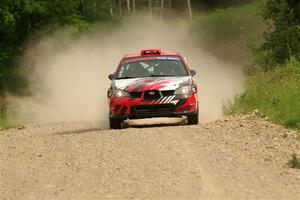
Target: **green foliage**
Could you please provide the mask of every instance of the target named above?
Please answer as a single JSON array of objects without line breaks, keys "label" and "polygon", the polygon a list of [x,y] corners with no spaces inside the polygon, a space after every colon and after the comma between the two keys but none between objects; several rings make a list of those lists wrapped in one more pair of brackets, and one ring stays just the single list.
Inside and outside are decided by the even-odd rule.
[{"label": "green foliage", "polygon": [[218,9],[214,11],[206,12],[202,13],[195,17],[195,23],[201,26],[201,30],[206,34],[207,38],[211,40],[215,40],[220,38],[224,38],[224,40],[235,40],[243,35],[248,35],[247,33],[252,32],[250,33],[257,32],[252,29],[258,29],[262,26],[262,22],[257,15],[263,1],[254,1],[253,3],[247,4],[243,6],[235,7],[231,7],[224,9]]},{"label": "green foliage", "polygon": [[260,45],[254,48],[255,63],[259,65],[262,70],[268,70],[278,65],[281,65],[287,62],[290,57],[292,56],[299,60],[300,58],[300,1],[294,0],[268,0],[262,12],[262,16],[264,20],[268,25],[268,27],[263,36],[264,42]]},{"label": "green foliage", "polygon": [[86,1],[82,1],[82,9],[80,12],[84,20],[89,21],[95,21],[101,19],[107,19],[110,13],[110,6],[116,7],[115,1],[109,0],[84,0]]},{"label": "green foliage", "polygon": [[29,38],[34,36],[40,32],[44,32],[47,30],[54,30],[61,26],[68,27],[79,32],[87,30],[90,26],[91,23],[97,20],[106,20],[111,17],[110,14],[110,8],[115,8],[114,0],[32,0],[1,0],[0,3],[0,97],[5,95],[5,93],[22,94],[26,88],[26,82],[23,77],[21,72],[18,67],[17,58],[22,53],[24,44]]},{"label": "green foliage", "polygon": [[4,109],[0,109],[0,130],[3,129],[7,129],[13,127],[8,123],[7,119],[6,112]]},{"label": "green foliage", "polygon": [[290,161],[289,159],[288,166],[295,169],[300,169],[300,158],[297,158],[299,157],[295,154],[293,154],[291,159]]},{"label": "green foliage", "polygon": [[196,39],[201,38],[200,42],[202,46],[209,51],[214,54],[219,58],[226,60],[229,58],[230,61],[236,61],[239,63],[244,62],[247,52],[246,48],[247,44],[246,40],[249,38],[256,37],[264,30],[265,26],[262,20],[258,15],[260,9],[265,1],[266,0],[258,0],[242,6],[223,8],[225,9],[219,9],[207,12],[201,12],[194,17],[193,24],[195,36]]},{"label": "green foliage", "polygon": [[254,110],[257,109],[266,114],[273,122],[281,124],[286,127],[300,129],[300,64],[293,56],[284,67],[282,66],[266,72],[260,72],[253,76],[248,77],[245,92],[237,97],[236,97],[234,105],[230,109],[232,113],[240,113],[245,114]]},{"label": "green foliage", "polygon": [[252,62],[246,66],[245,70],[247,77],[245,91],[240,95],[236,97],[234,104],[229,109],[231,113],[240,113],[245,114],[256,109],[267,115],[269,119],[288,128],[300,129],[300,41],[300,2],[295,0],[267,0],[262,10],[261,15],[267,27],[262,36],[258,41],[253,41],[249,43],[249,47],[253,52]]}]

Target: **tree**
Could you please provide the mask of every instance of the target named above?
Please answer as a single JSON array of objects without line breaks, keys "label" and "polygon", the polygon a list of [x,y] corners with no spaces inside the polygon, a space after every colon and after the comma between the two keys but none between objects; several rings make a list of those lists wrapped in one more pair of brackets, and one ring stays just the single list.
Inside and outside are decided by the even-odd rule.
[{"label": "tree", "polygon": [[80,29],[86,27],[87,23],[97,20],[111,17],[112,12],[115,4],[113,0],[56,0],[51,1],[47,0],[1,0],[0,3],[0,96],[7,92],[16,93],[20,93],[26,84],[19,73],[15,58],[22,53],[22,47],[25,41],[31,36],[48,26],[54,27],[61,26],[71,26]]},{"label": "tree", "polygon": [[129,14],[131,11],[130,4],[130,0],[127,0],[127,10]]},{"label": "tree", "polygon": [[152,18],[153,11],[152,13],[152,0],[148,0],[149,9],[149,13]]},{"label": "tree", "polygon": [[160,12],[161,20],[163,20],[164,15],[163,17],[164,13],[164,0],[161,0],[161,9],[160,10],[161,14]]},{"label": "tree", "polygon": [[266,70],[275,67],[273,66],[284,64],[292,56],[296,58],[296,59],[300,59],[300,1],[296,0],[268,0],[263,10],[262,16],[263,16],[264,21],[269,25],[263,36],[265,40],[263,44],[256,48],[256,59],[259,64],[263,66]]},{"label": "tree", "polygon": [[118,0],[119,14],[121,17],[123,13],[122,10],[122,4],[121,0]]},{"label": "tree", "polygon": [[132,4],[133,14],[137,13],[136,12],[136,7],[135,0],[131,0],[134,2],[132,2],[133,6]]},{"label": "tree", "polygon": [[189,0],[187,0],[188,10],[190,19],[191,18],[192,20],[193,16],[192,11],[191,1]]}]

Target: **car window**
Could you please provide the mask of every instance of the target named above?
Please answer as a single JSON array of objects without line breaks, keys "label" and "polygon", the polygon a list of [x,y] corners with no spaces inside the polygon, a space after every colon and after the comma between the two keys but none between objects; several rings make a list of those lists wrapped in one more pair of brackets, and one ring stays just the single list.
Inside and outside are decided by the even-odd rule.
[{"label": "car window", "polygon": [[149,58],[149,60],[146,59],[142,57],[139,59],[137,58],[133,59],[129,59],[124,61],[119,68],[117,72],[117,79],[128,78],[148,77],[153,76],[188,76],[188,73],[185,67],[180,58],[176,57],[161,57]]}]

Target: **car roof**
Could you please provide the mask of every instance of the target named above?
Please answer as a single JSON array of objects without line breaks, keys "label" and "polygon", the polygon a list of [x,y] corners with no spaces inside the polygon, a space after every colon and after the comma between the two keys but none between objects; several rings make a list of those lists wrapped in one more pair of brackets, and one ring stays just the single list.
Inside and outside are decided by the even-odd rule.
[{"label": "car roof", "polygon": [[[123,57],[126,58],[134,58],[139,57],[156,56],[182,56],[179,53],[175,52],[163,52],[159,49],[143,49],[145,50],[141,50],[141,53],[135,54],[128,54]],[[145,52],[151,52],[146,54]],[[154,53],[150,53],[153,52],[156,52]]]}]

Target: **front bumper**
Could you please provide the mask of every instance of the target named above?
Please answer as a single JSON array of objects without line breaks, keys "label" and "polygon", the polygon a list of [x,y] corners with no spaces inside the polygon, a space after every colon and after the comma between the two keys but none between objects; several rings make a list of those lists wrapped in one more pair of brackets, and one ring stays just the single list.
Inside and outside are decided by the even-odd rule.
[{"label": "front bumper", "polygon": [[167,101],[161,100],[163,101],[155,100],[151,101],[147,100],[147,101],[141,98],[136,98],[132,99],[127,97],[121,98],[109,98],[110,114],[110,118],[121,119],[138,119],[160,117],[176,117],[187,116],[198,112],[197,96],[195,92],[191,97],[185,98],[177,98],[172,101]]}]

